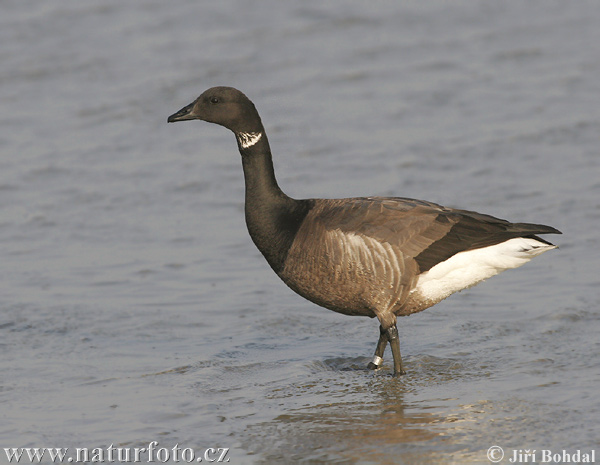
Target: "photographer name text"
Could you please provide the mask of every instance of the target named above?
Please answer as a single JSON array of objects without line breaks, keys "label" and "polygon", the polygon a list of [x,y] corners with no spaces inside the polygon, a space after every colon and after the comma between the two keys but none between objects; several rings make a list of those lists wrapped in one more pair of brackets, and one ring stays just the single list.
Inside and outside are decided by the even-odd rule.
[{"label": "photographer name text", "polygon": [[557,463],[562,464],[595,463],[595,450],[588,450],[584,451],[580,450],[573,451],[561,450],[563,451],[518,449],[511,451],[514,453],[507,459],[511,463]]}]

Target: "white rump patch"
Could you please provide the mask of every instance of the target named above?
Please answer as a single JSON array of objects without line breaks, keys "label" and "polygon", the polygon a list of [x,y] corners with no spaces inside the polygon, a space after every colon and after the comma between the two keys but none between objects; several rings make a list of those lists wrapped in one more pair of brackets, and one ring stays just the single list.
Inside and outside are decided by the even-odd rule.
[{"label": "white rump patch", "polygon": [[240,145],[244,149],[248,148],[256,144],[260,140],[262,136],[261,132],[252,132],[248,133],[237,133],[236,135]]},{"label": "white rump patch", "polygon": [[505,270],[522,266],[533,258],[549,250],[556,248],[556,246],[543,243],[534,239],[520,237],[511,239],[499,244],[478,249],[461,252],[438,264],[419,276],[416,286],[411,292],[418,294],[420,298],[438,302],[458,291],[475,285]]}]

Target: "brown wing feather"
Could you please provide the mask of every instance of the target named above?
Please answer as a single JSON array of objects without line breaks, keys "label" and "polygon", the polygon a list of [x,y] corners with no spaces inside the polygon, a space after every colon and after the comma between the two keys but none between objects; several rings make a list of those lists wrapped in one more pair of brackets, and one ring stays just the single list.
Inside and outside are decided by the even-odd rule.
[{"label": "brown wing feather", "polygon": [[[437,264],[460,252],[497,244],[516,237],[529,237],[539,234],[553,233],[560,234],[558,230],[549,226],[523,223],[511,223],[505,220],[471,211],[448,208],[426,201],[404,198],[375,197],[332,200],[321,200],[319,219],[327,229],[339,229],[344,232],[352,232],[370,237],[379,241],[389,243],[401,249],[404,254],[415,259],[421,272],[427,271]],[[543,239],[536,237],[540,242],[549,243]]]},{"label": "brown wing feather", "polygon": [[544,225],[521,223],[513,223],[487,215],[480,214],[472,211],[447,209],[443,215],[454,224],[445,236],[431,244],[419,254],[415,258],[419,265],[421,272],[427,271],[437,264],[460,252],[495,245],[516,237],[532,237],[541,242],[549,244],[549,242],[536,236],[536,234],[543,234],[552,233],[561,234],[554,228]]}]

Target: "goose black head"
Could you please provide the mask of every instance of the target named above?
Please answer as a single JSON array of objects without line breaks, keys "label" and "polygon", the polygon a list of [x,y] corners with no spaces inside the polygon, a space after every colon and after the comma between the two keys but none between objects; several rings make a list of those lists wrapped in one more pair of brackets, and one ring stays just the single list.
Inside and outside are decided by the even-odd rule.
[{"label": "goose black head", "polygon": [[197,119],[221,125],[231,130],[236,133],[255,131],[260,129],[262,125],[259,116],[253,103],[240,91],[231,87],[214,87],[207,90],[203,93],[193,102],[172,115],[168,117],[168,122],[176,122]]}]

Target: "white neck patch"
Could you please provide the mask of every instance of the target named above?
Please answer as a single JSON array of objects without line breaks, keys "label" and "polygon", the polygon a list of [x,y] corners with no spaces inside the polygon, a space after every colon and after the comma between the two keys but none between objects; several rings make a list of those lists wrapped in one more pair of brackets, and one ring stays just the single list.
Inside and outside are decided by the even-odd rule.
[{"label": "white neck patch", "polygon": [[262,136],[262,132],[251,132],[249,133],[237,133],[236,136],[242,148],[246,149],[256,144],[260,140]]}]

